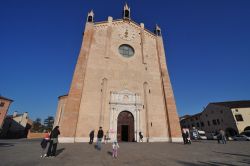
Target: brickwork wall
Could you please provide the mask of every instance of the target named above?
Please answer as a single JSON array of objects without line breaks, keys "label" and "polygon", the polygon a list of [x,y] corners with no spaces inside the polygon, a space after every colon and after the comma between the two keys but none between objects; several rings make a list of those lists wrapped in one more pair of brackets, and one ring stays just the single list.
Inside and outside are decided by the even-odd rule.
[{"label": "brickwork wall", "polygon": [[[90,131],[94,129],[97,131],[101,124],[105,132],[109,129],[110,119],[110,93],[125,90],[141,95],[142,103],[145,105],[144,97],[146,92],[147,100],[147,116],[145,107],[140,111],[141,121],[141,129],[143,133],[148,133],[149,137],[156,137],[160,138],[181,137],[179,121],[174,98],[165,60],[165,56],[163,44],[161,40],[153,34],[145,29],[143,24],[139,25],[132,21],[118,20],[113,21],[109,16],[109,21],[95,24],[87,23],[86,25],[82,47],[78,59],[73,78],[70,90],[65,107],[63,116],[61,120],[60,128],[62,137],[88,137]],[[133,56],[129,58],[123,57],[119,52],[119,46],[123,44],[127,44],[133,47],[135,52]],[[147,90],[145,91],[143,86],[146,82]],[[123,36],[127,34],[129,35],[125,39]],[[145,127],[148,126],[147,132]]]},{"label": "brickwork wall", "polygon": [[0,106],[0,129],[2,127],[6,114],[7,116],[8,109],[11,103],[11,101],[3,99],[0,98],[0,104],[2,104],[2,106]]}]

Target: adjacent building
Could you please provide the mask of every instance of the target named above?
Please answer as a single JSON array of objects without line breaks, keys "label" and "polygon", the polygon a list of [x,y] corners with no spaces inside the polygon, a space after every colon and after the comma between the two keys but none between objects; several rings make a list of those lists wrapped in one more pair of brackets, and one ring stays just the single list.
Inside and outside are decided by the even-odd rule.
[{"label": "adjacent building", "polygon": [[16,110],[13,114],[14,115],[7,115],[5,118],[4,123],[2,129],[1,137],[4,138],[26,138],[29,130],[31,127],[33,122],[28,117],[28,113],[26,112],[22,114],[17,114]]},{"label": "adjacent building", "polygon": [[59,140],[61,142],[85,142],[89,141],[89,134],[94,128],[96,132],[101,125],[106,135],[112,139],[116,139],[119,141],[128,141],[130,142],[139,140],[139,131],[144,135],[144,141],[153,142],[165,141],[176,142],[182,141],[179,121],[173,92],[166,63],[166,57],[161,30],[157,25],[154,32],[145,28],[143,23],[138,24],[131,19],[131,12],[129,7],[125,5],[123,11],[123,15],[122,19],[114,19],[111,17],[101,22],[94,22],[94,15],[93,11],[88,13],[82,44],[75,69],[70,89],[68,95],[59,97],[57,113],[55,120],[55,125],[59,125],[61,133]]},{"label": "adjacent building", "polygon": [[6,116],[11,103],[14,101],[12,100],[2,96],[0,96],[0,133],[3,125],[4,120]]},{"label": "adjacent building", "polygon": [[200,113],[193,115],[186,115],[180,118],[180,123],[182,128],[188,128],[190,129],[194,127],[198,129],[203,130],[207,133],[214,133],[219,130],[222,129],[226,132],[227,136],[232,136],[240,133],[247,130],[250,130],[250,100],[244,100],[242,101],[235,101],[221,102],[209,103],[205,109]]}]

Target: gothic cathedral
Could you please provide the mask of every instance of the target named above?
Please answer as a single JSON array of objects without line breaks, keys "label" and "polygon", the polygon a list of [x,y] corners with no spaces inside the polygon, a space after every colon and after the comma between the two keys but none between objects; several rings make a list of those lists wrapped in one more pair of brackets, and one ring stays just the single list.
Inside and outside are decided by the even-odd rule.
[{"label": "gothic cathedral", "polygon": [[146,29],[143,23],[138,24],[131,19],[130,14],[130,8],[125,4],[123,12],[123,18],[114,20],[109,16],[107,21],[98,22],[94,22],[94,15],[93,11],[88,13],[82,44],[75,69],[70,89],[68,95],[60,96],[59,98],[55,124],[60,126],[61,134],[59,138],[59,142],[89,142],[89,132],[95,129],[95,137],[100,125],[102,127],[106,136],[112,140],[131,142],[139,142],[139,132],[143,135],[143,142],[182,142],[179,120],[174,97],[167,68],[163,41],[160,28],[156,26],[154,33]]}]

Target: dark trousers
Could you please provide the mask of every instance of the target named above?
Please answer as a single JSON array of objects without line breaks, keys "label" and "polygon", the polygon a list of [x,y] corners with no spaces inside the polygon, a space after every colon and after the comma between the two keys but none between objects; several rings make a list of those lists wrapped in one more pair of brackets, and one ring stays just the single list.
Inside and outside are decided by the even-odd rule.
[{"label": "dark trousers", "polygon": [[184,139],[184,144],[188,144],[188,140],[187,137],[182,138]]},{"label": "dark trousers", "polygon": [[56,142],[54,145],[53,143],[52,150],[52,156],[56,156],[57,144]]},{"label": "dark trousers", "polygon": [[57,143],[53,144],[53,141],[51,141],[50,140],[49,145],[47,153],[47,156],[55,156],[56,155]]},{"label": "dark trousers", "polygon": [[226,144],[226,137],[224,136],[223,135],[221,140],[223,144]]},{"label": "dark trousers", "polygon": [[93,142],[94,137],[90,137],[89,145],[90,144],[94,143]]},{"label": "dark trousers", "polygon": [[218,144],[219,143],[221,142],[221,138],[219,136],[217,139]]}]

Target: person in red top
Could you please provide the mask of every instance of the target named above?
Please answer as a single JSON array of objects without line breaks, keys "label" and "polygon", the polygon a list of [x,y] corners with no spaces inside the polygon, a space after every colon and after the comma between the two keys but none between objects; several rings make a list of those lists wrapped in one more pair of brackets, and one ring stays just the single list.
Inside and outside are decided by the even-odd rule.
[{"label": "person in red top", "polygon": [[49,140],[50,138],[50,132],[49,130],[46,134],[45,132],[45,137],[44,138],[45,140]]}]

